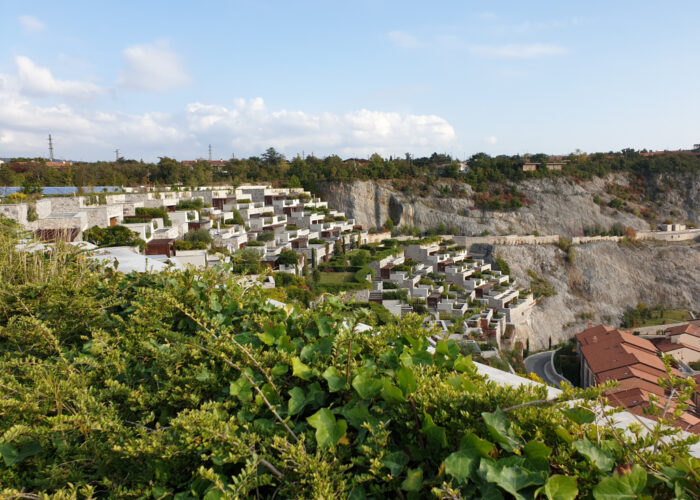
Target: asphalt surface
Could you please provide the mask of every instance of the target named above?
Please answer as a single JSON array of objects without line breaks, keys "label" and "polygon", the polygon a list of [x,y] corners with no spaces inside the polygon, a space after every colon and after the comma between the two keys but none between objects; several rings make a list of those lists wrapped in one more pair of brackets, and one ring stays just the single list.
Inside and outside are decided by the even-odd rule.
[{"label": "asphalt surface", "polygon": [[544,382],[555,387],[559,387],[561,382],[567,380],[560,376],[553,370],[550,361],[555,351],[546,351],[540,353],[534,354],[526,358],[524,361],[525,366],[528,372],[537,374]]}]

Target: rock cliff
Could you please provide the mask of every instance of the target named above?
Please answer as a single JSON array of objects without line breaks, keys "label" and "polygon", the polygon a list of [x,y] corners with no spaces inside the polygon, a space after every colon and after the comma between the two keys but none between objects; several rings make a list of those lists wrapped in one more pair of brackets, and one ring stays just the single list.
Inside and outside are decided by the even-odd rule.
[{"label": "rock cliff", "polygon": [[622,315],[626,309],[642,302],[652,306],[661,303],[668,307],[690,309],[697,313],[700,308],[700,244],[693,242],[668,244],[662,242],[646,241],[633,243],[600,242],[576,245],[573,264],[564,262],[564,253],[554,245],[490,246],[478,249],[502,257],[509,263],[511,275],[524,288],[530,284],[529,269],[547,279],[556,291],[556,295],[544,298],[535,306],[531,319],[531,350],[547,348],[550,335],[554,344],[571,337],[586,327],[589,320],[619,327]]},{"label": "rock cliff", "polygon": [[[557,234],[568,236],[582,235],[584,227],[596,225],[606,229],[617,223],[640,230],[648,230],[651,224],[639,214],[642,209],[650,209],[662,218],[671,217],[677,222],[698,221],[698,208],[700,204],[700,179],[684,177],[668,177],[655,179],[651,184],[654,198],[629,203],[625,210],[617,210],[606,205],[614,197],[605,190],[608,185],[628,186],[630,181],[624,174],[614,174],[603,179],[597,178],[584,182],[561,177],[529,180],[518,183],[518,189],[527,199],[527,205],[513,212],[485,211],[474,207],[475,194],[470,186],[447,179],[436,181],[426,196],[409,195],[395,188],[391,181],[357,181],[353,183],[324,183],[318,189],[332,207],[344,211],[365,227],[380,227],[389,217],[398,225],[415,226],[422,230],[437,227],[441,223],[457,229],[461,234],[474,235],[487,231],[492,234],[531,234],[536,231],[542,234]],[[458,197],[439,195],[443,186],[460,193]]]}]

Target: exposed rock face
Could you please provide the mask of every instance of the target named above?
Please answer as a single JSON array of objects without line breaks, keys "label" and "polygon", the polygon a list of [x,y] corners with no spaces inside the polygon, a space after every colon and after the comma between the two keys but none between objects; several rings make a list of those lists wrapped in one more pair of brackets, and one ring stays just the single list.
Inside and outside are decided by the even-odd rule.
[{"label": "exposed rock face", "polygon": [[668,307],[690,309],[696,312],[700,309],[700,244],[694,242],[670,244],[650,241],[633,244],[620,244],[613,242],[590,243],[576,246],[573,264],[564,263],[563,252],[553,245],[498,246],[487,249],[509,262],[511,274],[521,286],[529,286],[530,280],[527,271],[532,270],[549,281],[557,292],[554,296],[543,298],[533,310],[530,326],[533,334],[530,341],[532,350],[546,348],[551,335],[553,344],[571,337],[585,328],[589,320],[618,327],[624,311],[640,302],[652,306],[662,303]]},{"label": "exposed rock face", "polygon": [[[456,227],[461,234],[476,235],[486,230],[493,234],[532,234],[535,230],[542,234],[559,234],[565,236],[578,236],[583,234],[583,228],[595,225],[607,229],[617,222],[638,230],[650,230],[647,220],[626,211],[620,211],[607,207],[607,203],[612,197],[604,190],[609,183],[627,185],[629,181],[625,175],[615,174],[602,179],[598,178],[579,184],[568,178],[533,179],[519,183],[518,189],[529,201],[528,205],[514,212],[486,211],[474,208],[474,193],[469,185],[459,184],[464,194],[460,197],[440,197],[436,186],[455,183],[449,180],[437,180],[434,195],[423,197],[406,195],[394,189],[390,181],[357,181],[353,183],[326,183],[319,188],[332,207],[342,210],[366,227],[380,227],[390,216],[395,224],[415,226],[421,229],[436,228],[441,222],[448,227]],[[653,209],[664,217],[670,216],[677,221],[697,221],[700,202],[700,178],[668,178],[655,180],[665,187]],[[597,196],[602,203],[597,205],[593,200]]]},{"label": "exposed rock face", "polygon": [[[528,270],[533,270],[551,282],[558,294],[544,299],[534,309],[529,326],[532,350],[546,348],[551,335],[553,345],[584,329],[588,320],[618,326],[624,311],[641,301],[649,305],[664,304],[668,307],[685,308],[700,312],[700,247],[699,243],[671,244],[652,242],[624,245],[613,242],[599,242],[576,246],[574,264],[565,264],[563,252],[553,245],[487,247],[487,251],[495,251],[509,262],[512,274],[522,286],[529,286]],[[607,229],[617,222],[641,231],[650,229],[648,221],[632,213],[608,208],[607,203],[612,197],[605,191],[608,184],[629,185],[629,180],[624,174],[613,174],[604,179],[596,178],[579,184],[568,178],[534,179],[520,183],[517,188],[529,201],[528,205],[514,212],[499,212],[474,210],[474,194],[469,185],[459,185],[465,192],[458,198],[440,198],[438,188],[430,197],[409,196],[394,189],[390,181],[327,184],[320,189],[332,207],[343,210],[366,228],[381,226],[389,216],[396,224],[416,226],[421,229],[436,228],[440,223],[457,228],[462,234],[475,235],[487,230],[492,234],[531,234],[536,231],[543,235],[581,236],[584,228],[596,225]],[[700,178],[666,175],[655,180],[660,189],[655,200],[643,202],[663,218],[671,216],[676,222],[697,221],[700,204]],[[452,182],[439,180],[436,185]]]}]

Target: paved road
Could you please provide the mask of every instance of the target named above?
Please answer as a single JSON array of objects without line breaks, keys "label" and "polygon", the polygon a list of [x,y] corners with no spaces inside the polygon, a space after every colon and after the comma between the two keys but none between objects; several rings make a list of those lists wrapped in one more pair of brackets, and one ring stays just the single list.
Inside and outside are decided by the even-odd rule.
[{"label": "paved road", "polygon": [[546,351],[529,356],[523,361],[528,372],[537,374],[545,382],[555,387],[559,387],[560,383],[566,380],[557,374],[551,367],[550,361],[555,351]]}]

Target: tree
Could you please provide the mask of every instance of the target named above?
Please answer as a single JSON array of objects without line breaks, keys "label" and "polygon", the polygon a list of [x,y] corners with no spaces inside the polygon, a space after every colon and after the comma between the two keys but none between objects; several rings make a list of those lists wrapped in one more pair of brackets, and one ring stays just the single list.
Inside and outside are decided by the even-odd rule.
[{"label": "tree", "polygon": [[394,223],[392,219],[390,217],[388,218],[387,218],[384,224],[384,227],[389,231],[393,231],[394,227]]},{"label": "tree", "polygon": [[145,241],[139,238],[135,232],[124,226],[118,225],[104,228],[95,226],[83,232],[83,239],[100,247],[127,246],[137,246],[142,250],[145,246]]},{"label": "tree", "polygon": [[276,261],[278,265],[292,266],[296,266],[298,263],[298,257],[297,253],[292,250],[282,250],[279,255],[277,261]]},{"label": "tree", "polygon": [[269,166],[276,165],[284,159],[284,155],[277,152],[274,147],[269,147],[261,156],[263,162]]},{"label": "tree", "polygon": [[184,240],[190,242],[202,242],[208,244],[212,243],[212,239],[210,233],[205,229],[198,229],[200,230],[187,232],[184,236]]}]

